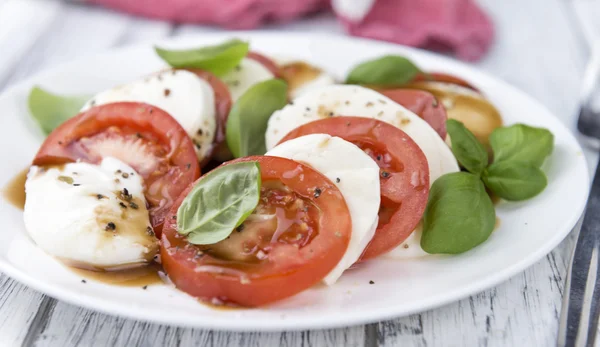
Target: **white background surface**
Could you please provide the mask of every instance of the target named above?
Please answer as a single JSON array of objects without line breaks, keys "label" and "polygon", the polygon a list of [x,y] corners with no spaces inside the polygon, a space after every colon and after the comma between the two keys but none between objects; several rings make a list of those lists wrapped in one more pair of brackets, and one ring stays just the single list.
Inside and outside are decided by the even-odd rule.
[{"label": "white background surface", "polygon": [[[314,346],[329,345],[352,346],[550,346],[555,343],[565,273],[573,241],[572,237],[563,242],[555,251],[523,273],[492,289],[462,301],[420,314],[382,323],[333,330],[292,333],[225,333],[167,327],[112,317],[72,306],[42,295],[0,275],[0,346],[8,346],[36,344],[40,346],[99,345],[129,346],[133,345],[156,346],[202,345],[215,346]],[[589,51],[584,36],[600,35],[600,3],[596,0],[480,0],[496,22],[497,40],[489,55],[476,65],[525,91],[543,103],[569,127],[574,128],[578,91]],[[100,52],[110,47],[180,35],[217,30],[183,25],[174,27],[164,23],[149,21],[95,8],[52,1],[0,0],[0,89],[52,65],[81,56]],[[320,31],[342,33],[337,23],[326,14],[299,22],[267,27],[272,30]],[[595,154],[586,153],[591,164],[596,160]]]}]

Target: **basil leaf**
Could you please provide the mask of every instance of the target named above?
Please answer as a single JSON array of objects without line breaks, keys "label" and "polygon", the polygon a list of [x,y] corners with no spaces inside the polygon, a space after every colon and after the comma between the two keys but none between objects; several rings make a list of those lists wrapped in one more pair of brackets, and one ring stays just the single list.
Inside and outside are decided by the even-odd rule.
[{"label": "basil leaf", "polygon": [[451,140],[451,149],[458,161],[465,169],[474,174],[480,175],[487,165],[488,163],[488,156],[487,152],[483,146],[471,132],[460,122],[454,119],[450,119],[446,121],[447,126],[447,130]]},{"label": "basil leaf", "polygon": [[90,96],[62,96],[50,93],[37,86],[32,88],[28,97],[28,106],[31,114],[46,135],[50,133],[63,122],[72,117],[78,114]]},{"label": "basil leaf", "polygon": [[433,254],[456,254],[468,251],[486,240],[492,232],[495,226],[495,210],[492,202],[478,176],[464,172],[457,172],[444,175],[437,179],[431,187],[429,199],[423,218],[423,232],[421,240],[421,247],[427,252]]},{"label": "basil leaf", "polygon": [[281,80],[277,79],[271,79],[254,85],[243,94],[233,106],[229,115],[226,126],[226,138],[227,144],[233,155],[237,158],[252,155],[261,155],[266,152],[265,135],[269,118],[276,111],[284,107],[287,103],[287,84]]},{"label": "basil leaf", "polygon": [[384,86],[395,86],[402,85],[413,80],[416,75],[421,72],[419,68],[407,58],[400,56],[392,55],[388,55],[380,58],[368,61],[360,64],[354,67],[347,77],[346,84],[366,84]]},{"label": "basil leaf", "polygon": [[258,204],[260,196],[261,179],[259,163],[255,162],[241,162],[227,165],[214,169],[200,179],[181,204],[177,212],[177,227],[180,234],[187,235],[187,240],[193,244],[213,244],[227,238],[233,230],[243,222],[252,212]]},{"label": "basil leaf", "polygon": [[494,163],[487,168],[482,177],[485,184],[494,194],[506,200],[515,201],[525,200],[535,196],[544,190],[547,185],[547,179],[543,171],[537,167],[527,163],[507,161]]},{"label": "basil leaf", "polygon": [[247,54],[249,49],[249,43],[236,39],[232,39],[219,45],[209,46],[196,49],[184,50],[171,50],[155,47],[156,53],[171,66],[177,68],[199,68],[211,72],[217,76],[221,76],[234,69]]},{"label": "basil leaf", "polygon": [[517,161],[530,164],[536,167],[540,167],[543,163],[546,157],[552,154],[554,138],[553,134],[547,129],[533,127],[522,124],[518,124],[508,127],[497,128],[490,136],[490,144],[493,150],[494,156],[494,162],[511,161]]}]

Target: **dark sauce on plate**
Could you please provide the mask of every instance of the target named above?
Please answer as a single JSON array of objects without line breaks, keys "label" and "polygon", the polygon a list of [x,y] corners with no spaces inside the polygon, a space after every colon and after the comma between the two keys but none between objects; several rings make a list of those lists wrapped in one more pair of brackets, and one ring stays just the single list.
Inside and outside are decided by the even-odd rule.
[{"label": "dark sauce on plate", "polygon": [[84,281],[90,280],[107,284],[112,285],[128,287],[143,287],[156,284],[163,284],[166,277],[161,265],[157,263],[152,263],[148,265],[135,267],[130,269],[116,270],[112,271],[108,270],[95,269],[95,268],[65,263],[72,272],[82,278],[82,282]]},{"label": "dark sauce on plate", "polygon": [[30,168],[26,168],[20,172],[8,182],[6,186],[2,190],[3,195],[4,199],[8,201],[12,205],[20,209],[24,209],[25,201],[25,182],[27,178],[27,174]]}]

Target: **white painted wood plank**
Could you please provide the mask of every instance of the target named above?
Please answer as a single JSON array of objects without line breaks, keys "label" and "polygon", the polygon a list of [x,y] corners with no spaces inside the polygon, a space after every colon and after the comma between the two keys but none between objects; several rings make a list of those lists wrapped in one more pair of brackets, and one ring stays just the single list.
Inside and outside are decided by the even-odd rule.
[{"label": "white painted wood plank", "polygon": [[[170,34],[172,26],[168,23],[136,18],[97,7],[78,4],[70,4],[61,9],[60,14],[47,29],[40,33],[35,45],[19,57],[19,63],[9,69],[10,73],[5,76],[0,75],[0,86],[14,83],[47,67],[77,58],[100,53],[113,46],[120,46],[139,42],[157,40]],[[0,40],[0,52],[10,51],[11,43],[6,43]]]},{"label": "white painted wood plank", "polygon": [[[60,16],[55,19],[51,26],[41,33],[34,47],[19,58],[19,64],[12,66],[10,75],[0,80],[0,86],[14,83],[49,66],[71,60],[78,57],[99,53],[116,44],[126,32],[129,24],[129,17],[122,15],[117,15],[105,10],[94,7],[79,5],[64,5],[60,12]],[[0,51],[5,51],[10,47],[0,42]]]},{"label": "white painted wood plank", "polygon": [[62,5],[54,1],[30,0],[6,0],[0,4],[0,53],[0,81],[4,80],[14,67],[26,53],[37,41],[42,34],[53,21],[60,10]]},{"label": "white painted wood plank", "polygon": [[27,333],[29,327],[32,323],[42,300],[42,295],[8,278],[8,277],[0,273],[0,346],[14,346],[21,345]]},{"label": "white painted wood plank", "polygon": [[575,13],[575,17],[582,29],[582,31],[588,41],[590,42],[594,40],[600,40],[600,2],[592,0],[572,0],[567,3],[572,7]]},{"label": "white painted wood plank", "polygon": [[126,45],[134,43],[147,42],[153,42],[165,37],[172,35],[173,26],[169,23],[161,21],[142,19],[144,18],[129,17],[128,25],[124,35],[121,38],[118,44],[121,45]]},{"label": "white painted wood plank", "polygon": [[111,346],[115,347],[124,346],[189,346],[193,345],[218,347],[239,346],[341,346],[356,347],[363,346],[364,338],[364,329],[360,327],[355,327],[322,331],[285,333],[243,333],[215,332],[191,329],[177,328],[135,321],[101,314],[67,304],[59,301],[54,309],[47,325],[35,343],[36,347],[81,345],[85,346]]},{"label": "white painted wood plank", "polygon": [[[383,346],[550,346],[555,344],[566,269],[574,241],[571,235],[556,250],[527,270],[495,288],[445,307],[393,321],[380,323],[378,327]],[[572,27],[563,0],[538,0],[532,1],[509,0],[500,2],[495,0],[481,0],[480,2],[492,16],[496,25],[497,34],[496,41],[489,55],[477,65],[525,91],[544,104],[561,119],[563,123],[573,129],[579,86],[587,56],[586,48],[577,29]]]}]

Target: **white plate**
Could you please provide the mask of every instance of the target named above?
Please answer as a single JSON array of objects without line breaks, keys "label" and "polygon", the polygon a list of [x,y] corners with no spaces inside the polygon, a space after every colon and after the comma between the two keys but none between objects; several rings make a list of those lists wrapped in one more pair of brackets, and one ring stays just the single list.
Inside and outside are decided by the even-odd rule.
[{"label": "white plate", "polygon": [[[230,34],[211,34],[163,42],[172,47],[190,47],[217,42],[233,36],[249,39],[254,50],[279,56],[292,56],[309,60],[342,78],[355,63],[391,52],[409,56],[425,69],[449,72],[471,81],[486,94],[501,112],[507,124],[521,122],[548,128],[555,134],[555,151],[545,165],[549,183],[546,190],[536,198],[522,203],[501,203],[496,209],[502,224],[486,242],[470,252],[456,256],[432,256],[408,260],[400,260],[388,255],[347,272],[335,286],[329,288],[319,285],[294,297],[261,309],[215,310],[166,285],[151,286],[147,289],[112,286],[97,282],[81,283],[81,279],[37,248],[25,233],[21,211],[1,200],[0,215],[4,225],[0,230],[0,270],[21,282],[58,299],[106,313],[162,323],[211,329],[234,330],[293,330],[336,327],[377,321],[421,311],[469,296],[499,283],[528,267],[548,253],[563,239],[576,223],[583,210],[589,185],[588,171],[581,149],[572,135],[545,107],[511,86],[458,62],[425,52],[390,44],[349,38],[291,34],[234,33]],[[151,44],[111,51],[105,54],[80,60],[51,69],[15,86],[0,97],[0,109],[2,113],[2,133],[0,137],[0,156],[3,168],[0,173],[0,185],[4,184],[29,164],[43,139],[28,115],[26,100],[29,89],[37,83],[55,92],[78,94],[96,92],[119,83],[123,83],[161,68],[163,63],[154,55]]]}]

